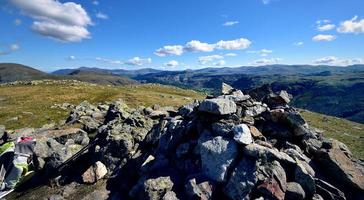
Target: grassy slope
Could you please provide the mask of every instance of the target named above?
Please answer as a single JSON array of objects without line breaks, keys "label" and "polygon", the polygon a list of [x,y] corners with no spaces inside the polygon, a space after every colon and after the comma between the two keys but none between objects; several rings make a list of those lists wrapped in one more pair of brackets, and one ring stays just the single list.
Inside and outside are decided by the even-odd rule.
[{"label": "grassy slope", "polygon": [[324,115],[304,110],[301,110],[301,113],[310,126],[317,128],[323,131],[324,136],[330,138],[334,138],[346,144],[357,158],[364,159],[364,147],[363,149],[364,141],[364,125],[340,118]]},{"label": "grassy slope", "polygon": [[[95,104],[98,103],[115,100],[121,98],[131,107],[142,106],[150,106],[156,104],[164,106],[177,106],[185,104],[196,99],[204,98],[203,94],[197,93],[193,91],[179,89],[174,87],[169,87],[157,85],[143,85],[116,87],[111,87],[98,85],[84,84],[53,84],[49,85],[39,85],[27,86],[23,85],[15,86],[0,87],[0,124],[5,125],[9,129],[28,127],[40,127],[45,124],[65,119],[69,112],[57,109],[50,109],[56,103],[62,103],[67,102],[76,105],[85,100]],[[19,117],[19,120],[15,121],[8,120],[15,117]]]}]

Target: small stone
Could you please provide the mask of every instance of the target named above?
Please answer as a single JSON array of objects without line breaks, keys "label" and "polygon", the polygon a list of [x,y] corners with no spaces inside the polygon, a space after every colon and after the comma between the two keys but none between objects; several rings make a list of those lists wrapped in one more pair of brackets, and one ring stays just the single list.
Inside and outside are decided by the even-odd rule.
[{"label": "small stone", "polygon": [[239,143],[242,144],[247,145],[252,143],[253,141],[250,130],[248,126],[244,124],[241,124],[234,126],[232,130],[233,130],[234,134],[234,140]]},{"label": "small stone", "polygon": [[251,134],[254,138],[260,138],[264,137],[262,133],[254,126],[250,126],[250,130]]},{"label": "small stone", "polygon": [[107,173],[107,169],[106,167],[102,162],[98,161],[96,163],[85,171],[82,176],[82,179],[84,183],[94,183],[103,178]]},{"label": "small stone", "polygon": [[212,194],[214,187],[214,185],[208,181],[197,182],[196,178],[192,178],[194,179],[190,179],[185,186],[187,197],[188,195],[189,199],[195,199],[208,200],[212,198]]}]

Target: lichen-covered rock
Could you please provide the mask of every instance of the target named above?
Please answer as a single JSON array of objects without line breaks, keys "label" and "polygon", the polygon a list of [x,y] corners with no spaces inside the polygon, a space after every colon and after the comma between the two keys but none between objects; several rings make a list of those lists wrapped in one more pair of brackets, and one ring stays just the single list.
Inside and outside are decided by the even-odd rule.
[{"label": "lichen-covered rock", "polygon": [[137,185],[135,185],[129,194],[132,198],[137,199],[162,199],[168,192],[172,190],[173,185],[174,185],[170,178],[171,177],[159,177],[154,179],[140,180]]},{"label": "lichen-covered rock", "polygon": [[199,179],[193,178],[189,180],[188,181],[185,186],[186,193],[189,199],[196,199],[207,200],[212,199],[212,193],[214,189],[214,184],[206,180],[202,181],[197,180]]}]

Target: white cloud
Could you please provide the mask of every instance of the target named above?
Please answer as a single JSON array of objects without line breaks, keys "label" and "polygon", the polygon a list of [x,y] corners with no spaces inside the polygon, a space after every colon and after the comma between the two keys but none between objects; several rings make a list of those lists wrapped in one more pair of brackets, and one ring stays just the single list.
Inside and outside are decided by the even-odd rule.
[{"label": "white cloud", "polygon": [[224,26],[233,26],[239,23],[239,21],[228,21],[222,24]]},{"label": "white cloud", "polygon": [[326,23],[326,24],[331,22],[331,21],[327,19],[322,19],[324,20],[318,20],[317,19],[316,24],[319,24]]},{"label": "white cloud", "polygon": [[279,58],[261,58],[263,59],[256,60],[251,64],[258,65],[268,65],[277,64],[283,59]]},{"label": "white cloud", "polygon": [[296,42],[292,44],[295,46],[300,46],[304,45],[304,42],[300,41],[301,42]]},{"label": "white cloud", "polygon": [[358,16],[356,16],[351,19],[340,23],[340,25],[337,30],[338,32],[343,33],[353,33],[355,34],[364,33],[364,19],[358,19]]},{"label": "white cloud", "polygon": [[228,57],[234,57],[238,55],[235,53],[226,53],[225,56]]},{"label": "white cloud", "polygon": [[227,63],[223,60],[219,60],[219,61],[212,64],[215,66],[222,66],[226,64]]},{"label": "white cloud", "polygon": [[20,19],[15,19],[14,22],[15,25],[18,26],[22,24],[22,20]]},{"label": "white cloud", "polygon": [[317,26],[317,30],[322,32],[325,31],[331,30],[335,28],[336,26],[333,24],[327,24],[323,25],[319,25]]},{"label": "white cloud", "polygon": [[317,42],[320,41],[332,41],[336,39],[336,36],[332,35],[329,35],[319,34],[315,36],[312,38],[312,40]]},{"label": "white cloud", "polygon": [[363,59],[358,58],[350,59],[340,59],[334,56],[327,56],[325,57],[324,57],[317,59],[313,61],[314,64],[323,65],[331,65],[342,66],[346,66],[356,64],[362,64],[364,63]]},{"label": "white cloud", "polygon": [[175,60],[172,60],[166,63],[164,63],[164,66],[171,67],[175,67],[179,65],[179,62]]},{"label": "white cloud", "polygon": [[125,64],[135,66],[141,66],[145,64],[149,64],[152,63],[152,59],[150,58],[146,58],[144,59],[139,57],[135,57],[131,59],[129,59],[129,60],[125,62]]},{"label": "white cloud", "polygon": [[155,55],[163,57],[165,56],[172,55],[181,55],[186,52],[211,52],[218,49],[219,50],[239,50],[248,48],[251,44],[250,40],[243,38],[227,41],[222,40],[214,44],[205,43],[197,40],[193,40],[185,44],[184,46],[180,45],[168,45],[158,49],[154,52]]},{"label": "white cloud", "polygon": [[261,55],[259,56],[265,57],[274,52],[272,51],[274,50],[264,49],[260,49],[262,50],[254,51],[247,51],[248,53],[259,54]]},{"label": "white cloud", "polygon": [[96,15],[97,18],[102,19],[108,19],[109,18],[108,15],[105,14],[101,12],[98,12]]},{"label": "white cloud", "polygon": [[64,42],[78,42],[86,38],[90,38],[90,34],[87,29],[81,26],[71,26],[53,23],[45,22],[34,22],[31,28],[36,32],[44,36],[50,37]]},{"label": "white cloud", "polygon": [[186,51],[195,52],[210,52],[214,50],[214,45],[212,44],[204,43],[197,40],[193,40],[187,43],[186,44],[184,48]]},{"label": "white cloud", "polygon": [[210,62],[215,61],[213,60],[223,59],[224,57],[220,55],[210,55],[208,56],[202,56],[198,58],[198,62],[203,65],[205,65],[209,63]]},{"label": "white cloud", "polygon": [[96,57],[95,59],[100,62],[104,62],[110,64],[119,64],[117,65],[122,64],[123,64],[123,62],[119,60],[114,60],[100,57]]},{"label": "white cloud", "polygon": [[317,64],[332,64],[338,60],[335,56],[325,56],[327,57],[320,58],[315,60],[314,63]]},{"label": "white cloud", "polygon": [[76,57],[72,55],[68,57],[68,60],[76,60]]},{"label": "white cloud", "polygon": [[7,46],[6,46],[3,48],[1,49],[0,47],[0,55],[6,55],[10,54],[15,51],[19,50],[20,48],[19,44],[13,43],[15,44],[11,44]]},{"label": "white cloud", "polygon": [[183,48],[184,50],[183,46],[179,45],[168,45],[166,46],[165,46],[156,50],[154,54],[158,56],[162,57],[170,55],[182,55],[183,53]]},{"label": "white cloud", "polygon": [[18,0],[9,0],[13,5],[20,9],[23,14],[29,16],[35,20],[32,25],[32,30],[40,34],[60,41],[67,42],[76,42],[81,41],[84,39],[90,38],[90,34],[87,28],[89,25],[93,25],[91,19],[85,9],[79,4],[72,2],[68,2],[62,3],[58,1],[50,0],[34,0],[30,1]]},{"label": "white cloud", "polygon": [[91,2],[95,5],[99,5],[99,1],[95,0]]},{"label": "white cloud", "polygon": [[252,42],[245,38],[241,38],[239,39],[227,41],[224,41],[222,40],[216,43],[216,47],[217,49],[228,50],[239,50],[248,48],[251,44],[251,43]]}]

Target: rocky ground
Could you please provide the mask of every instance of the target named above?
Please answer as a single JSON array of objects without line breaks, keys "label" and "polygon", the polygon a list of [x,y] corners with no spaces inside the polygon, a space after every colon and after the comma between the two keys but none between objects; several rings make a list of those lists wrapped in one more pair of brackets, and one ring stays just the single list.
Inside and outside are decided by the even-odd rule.
[{"label": "rocky ground", "polygon": [[[145,108],[131,109],[121,99],[109,105],[100,104],[96,106],[84,102],[74,108],[64,125],[56,127],[44,127],[40,129],[24,129],[13,131],[12,134],[37,138],[34,160],[36,175],[29,183],[19,188],[14,198],[31,198],[20,195],[38,185],[46,184],[59,189],[37,195],[37,199],[70,199],[84,185],[96,185],[102,183],[102,187],[96,187],[85,192],[79,199],[235,199],[274,199],[283,200],[316,199],[364,199],[364,162],[353,157],[345,144],[335,140],[323,138],[322,134],[311,128],[300,115],[296,109],[287,105],[292,97],[284,91],[274,95],[269,88],[258,88],[247,95],[223,83],[220,96],[208,97],[202,101],[183,106],[176,110],[171,107],[154,106]],[[6,128],[0,128],[0,132],[4,132]]]}]

